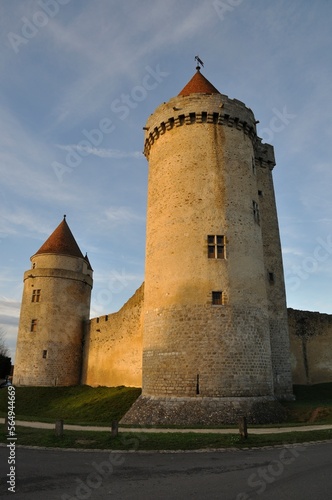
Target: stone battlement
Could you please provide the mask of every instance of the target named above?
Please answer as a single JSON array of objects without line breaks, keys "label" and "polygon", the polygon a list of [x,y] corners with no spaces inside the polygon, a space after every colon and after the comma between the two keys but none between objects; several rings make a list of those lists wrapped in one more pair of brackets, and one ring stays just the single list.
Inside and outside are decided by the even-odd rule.
[{"label": "stone battlement", "polygon": [[228,96],[220,94],[207,95],[197,94],[193,94],[190,96],[178,96],[173,98],[167,103],[161,104],[149,118],[144,128],[146,132],[145,139],[144,154],[148,159],[151,146],[161,135],[174,128],[195,123],[199,124],[204,123],[222,125],[235,128],[242,131],[249,136],[254,145],[257,140],[256,121],[252,111],[241,102],[236,99],[229,99]]}]

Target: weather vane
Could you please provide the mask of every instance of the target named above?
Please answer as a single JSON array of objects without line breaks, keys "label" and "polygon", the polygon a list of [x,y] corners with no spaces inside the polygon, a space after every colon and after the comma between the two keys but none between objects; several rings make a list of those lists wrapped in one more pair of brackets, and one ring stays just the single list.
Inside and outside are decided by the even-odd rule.
[{"label": "weather vane", "polygon": [[204,63],[203,62],[199,57],[197,54],[195,57],[196,62],[197,60],[197,65],[196,69],[199,70],[200,70],[200,67],[204,67]]}]

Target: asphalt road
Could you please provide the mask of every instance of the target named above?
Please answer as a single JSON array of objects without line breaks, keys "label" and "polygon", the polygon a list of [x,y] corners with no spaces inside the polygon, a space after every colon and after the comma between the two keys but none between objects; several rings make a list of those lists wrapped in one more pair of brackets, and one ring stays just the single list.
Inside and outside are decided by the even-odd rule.
[{"label": "asphalt road", "polygon": [[250,450],[176,453],[126,453],[32,449],[16,447],[15,452],[15,493],[8,491],[9,469],[8,459],[12,459],[9,448],[0,447],[0,468],[1,476],[0,495],[1,499],[11,498],[17,500],[88,500],[120,499],[167,500],[205,499],[240,500],[258,499],[265,500],[330,500],[332,496],[332,442],[326,443]]}]

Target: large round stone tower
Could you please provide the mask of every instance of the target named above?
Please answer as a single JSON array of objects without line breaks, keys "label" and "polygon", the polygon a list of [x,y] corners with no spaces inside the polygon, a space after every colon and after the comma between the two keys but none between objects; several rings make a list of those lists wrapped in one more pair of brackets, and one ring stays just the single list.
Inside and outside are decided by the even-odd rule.
[{"label": "large round stone tower", "polygon": [[24,273],[24,286],[17,344],[13,385],[46,386],[60,385],[65,386],[80,384],[84,330],[85,322],[89,319],[90,301],[92,285],[92,270],[88,258],[83,256],[64,218],[52,234],[31,259],[32,268]]},{"label": "large round stone tower", "polygon": [[256,121],[252,111],[241,102],[221,94],[200,72],[200,68],[178,95],[158,107],[148,120],[145,129],[145,154],[149,162],[143,349],[143,382],[142,395],[126,416],[124,422],[157,423],[203,423],[212,424],[234,421],[245,413],[251,421],[271,421],[280,419],[275,394],[290,399],[292,391],[284,281],[276,210],[271,172],[275,163],[272,146],[261,143],[256,133]]}]

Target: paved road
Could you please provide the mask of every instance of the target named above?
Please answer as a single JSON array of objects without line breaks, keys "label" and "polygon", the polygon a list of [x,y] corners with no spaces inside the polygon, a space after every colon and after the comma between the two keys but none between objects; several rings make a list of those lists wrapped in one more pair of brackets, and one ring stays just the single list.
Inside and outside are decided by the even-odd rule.
[{"label": "paved road", "polygon": [[13,498],[17,500],[73,500],[80,499],[103,500],[108,499],[131,500],[178,500],[195,499],[212,500],[216,499],[229,500],[330,500],[332,496],[332,442],[319,444],[299,445],[266,449],[193,453],[127,453],[32,449],[16,447],[16,494],[9,492],[3,478],[9,473],[8,457],[10,450],[0,446],[0,466],[1,476],[0,495],[2,499]]}]

